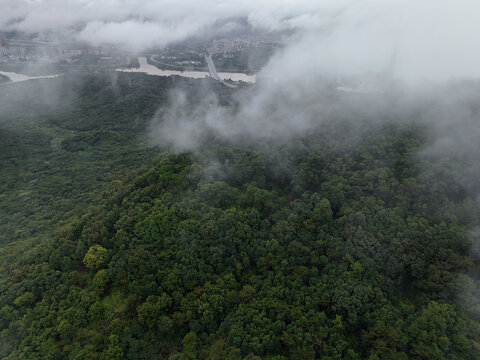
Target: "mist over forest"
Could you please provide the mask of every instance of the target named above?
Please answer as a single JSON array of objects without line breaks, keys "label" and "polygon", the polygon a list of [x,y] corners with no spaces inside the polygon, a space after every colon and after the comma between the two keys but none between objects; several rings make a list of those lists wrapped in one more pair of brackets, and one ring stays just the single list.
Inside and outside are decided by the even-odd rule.
[{"label": "mist over forest", "polygon": [[480,359],[480,162],[480,50],[478,18],[480,3],[473,0],[387,0],[241,0],[171,1],[0,0],[0,329],[0,359],[272,359]]}]

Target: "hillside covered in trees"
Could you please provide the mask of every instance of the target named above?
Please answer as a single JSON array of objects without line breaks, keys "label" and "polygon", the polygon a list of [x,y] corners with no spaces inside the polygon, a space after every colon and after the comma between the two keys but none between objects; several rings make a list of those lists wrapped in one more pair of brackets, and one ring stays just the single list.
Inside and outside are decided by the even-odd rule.
[{"label": "hillside covered in trees", "polygon": [[[63,91],[62,106],[27,115],[14,103],[8,119],[0,124],[2,236],[0,251],[0,357],[7,359],[271,359],[479,359],[480,320],[478,291],[479,259],[472,254],[472,235],[479,224],[479,213],[469,188],[457,179],[465,164],[444,159],[430,159],[416,156],[429,142],[426,126],[419,121],[386,121],[379,125],[365,125],[361,137],[350,135],[354,119],[336,120],[295,139],[231,144],[214,137],[197,150],[189,153],[171,153],[166,149],[150,147],[145,136],[150,117],[165,101],[174,81],[194,90],[207,80],[152,79],[142,75],[121,75],[114,84],[107,76],[97,75],[69,87],[76,95]],[[228,104],[230,92],[213,84],[212,89]]]}]

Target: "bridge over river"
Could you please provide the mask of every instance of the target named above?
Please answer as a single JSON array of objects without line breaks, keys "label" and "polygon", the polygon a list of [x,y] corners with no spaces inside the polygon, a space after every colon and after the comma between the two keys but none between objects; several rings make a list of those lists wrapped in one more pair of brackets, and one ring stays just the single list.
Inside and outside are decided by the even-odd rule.
[{"label": "bridge over river", "polygon": [[218,73],[211,57],[211,55],[205,55],[205,57],[208,67],[210,76],[214,79],[220,82],[226,86],[232,88],[236,88],[236,86],[232,84],[227,83],[220,77]]}]

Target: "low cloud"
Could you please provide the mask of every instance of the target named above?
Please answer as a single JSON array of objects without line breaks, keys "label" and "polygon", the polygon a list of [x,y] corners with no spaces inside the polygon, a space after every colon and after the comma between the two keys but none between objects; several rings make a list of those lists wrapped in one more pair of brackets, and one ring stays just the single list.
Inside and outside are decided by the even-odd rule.
[{"label": "low cloud", "polygon": [[[135,0],[111,0],[107,1],[85,0],[1,0],[0,29],[33,32],[67,32],[75,40],[79,40],[95,45],[114,44],[121,48],[138,51],[167,44],[212,31],[212,27],[236,29],[236,19],[246,20],[250,26],[262,28],[266,31],[291,30],[284,47],[276,52],[258,76],[258,84],[251,89],[239,91],[235,96],[235,107],[221,106],[214,95],[204,96],[196,106],[185,109],[190,95],[177,92],[172,98],[170,109],[161,109],[157,117],[160,123],[153,132],[173,134],[170,138],[177,139],[179,148],[187,148],[198,141],[202,132],[211,132],[230,140],[244,136],[266,137],[283,137],[307,131],[328,118],[350,114],[379,118],[383,107],[390,111],[393,103],[399,108],[406,105],[397,99],[403,92],[415,96],[434,96],[435,92],[430,90],[454,80],[463,81],[480,77],[480,56],[478,15],[480,11],[480,3],[475,0],[427,0],[420,2],[412,0],[281,0],[219,0],[192,1],[154,0],[139,2]],[[362,87],[363,97],[343,93],[339,100],[337,89],[354,89]],[[440,103],[449,94],[436,93]]]},{"label": "low cloud", "polygon": [[[0,29],[33,32],[67,32],[71,37],[94,45],[111,44],[134,51],[165,45],[207,32],[211,33],[212,27],[236,29],[236,19],[247,19],[248,25],[270,31],[289,29],[291,35],[258,75],[258,84],[249,89],[238,91],[233,100],[235,106],[222,106],[213,93],[205,92],[195,106],[190,103],[192,95],[176,90],[168,108],[159,109],[152,131],[154,138],[173,141],[179,149],[193,149],[206,132],[233,141],[246,137],[253,138],[283,138],[308,131],[330,118],[352,116],[380,118],[395,111],[403,115],[415,106],[416,98],[429,99],[430,109],[424,104],[420,115],[434,122],[438,140],[446,133],[452,140],[439,140],[434,146],[445,150],[450,142],[472,144],[476,139],[477,114],[469,111],[465,104],[468,99],[478,99],[477,88],[462,90],[449,88],[446,84],[453,81],[469,81],[480,77],[479,15],[480,3],[475,0],[427,0],[420,2],[412,0],[325,0],[319,1],[297,0],[270,0],[192,1],[154,0],[139,2],[135,0],[111,0],[107,1],[85,0],[1,0]],[[355,94],[355,86],[362,88],[361,95]],[[337,91],[353,89],[352,93]]]},{"label": "low cloud", "polygon": [[93,0],[1,0],[0,30],[16,30],[28,32],[66,32],[75,40],[85,41],[93,45],[113,44],[128,50],[138,51],[153,47],[162,47],[170,43],[207,32],[221,19],[246,18],[251,26],[270,31],[289,29],[298,31],[294,42],[290,42],[289,51],[283,53],[269,66],[272,72],[289,68],[289,73],[295,74],[299,71],[340,76],[384,72],[397,78],[409,81],[426,81],[464,77],[478,77],[480,73],[480,56],[478,15],[480,11],[480,2],[473,0],[427,0],[420,2],[412,0],[316,0],[242,0],[220,1],[216,0],[194,1],[152,0],[148,1],[122,0],[97,1]]}]

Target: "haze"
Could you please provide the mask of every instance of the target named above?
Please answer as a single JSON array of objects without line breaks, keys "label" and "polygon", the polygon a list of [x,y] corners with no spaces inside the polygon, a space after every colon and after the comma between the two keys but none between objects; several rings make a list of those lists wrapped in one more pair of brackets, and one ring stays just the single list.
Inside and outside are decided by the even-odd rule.
[{"label": "haze", "polygon": [[[301,71],[333,75],[362,75],[369,72],[382,73],[387,72],[394,77],[411,82],[441,80],[462,77],[478,77],[480,73],[480,60],[478,15],[480,11],[480,3],[474,0],[406,1],[395,0],[289,1],[258,0],[206,1],[133,1],[39,0],[35,1],[17,0],[1,0],[0,4],[2,11],[0,15],[0,30],[15,30],[31,33],[45,32],[58,34],[64,40],[83,41],[93,45],[113,44],[128,50],[139,51],[152,47],[161,47],[170,43],[207,32],[221,19],[247,18],[250,25],[271,31],[284,29],[297,30],[297,36],[283,53],[278,55],[271,64],[270,72],[279,72],[294,77]],[[225,31],[235,28],[228,24],[214,30]]]}]

